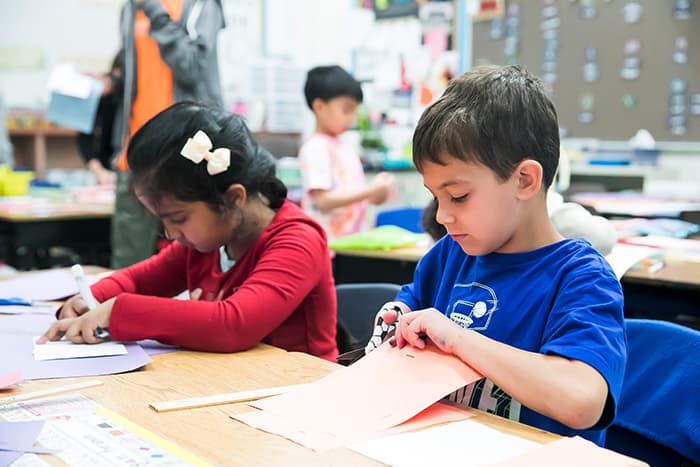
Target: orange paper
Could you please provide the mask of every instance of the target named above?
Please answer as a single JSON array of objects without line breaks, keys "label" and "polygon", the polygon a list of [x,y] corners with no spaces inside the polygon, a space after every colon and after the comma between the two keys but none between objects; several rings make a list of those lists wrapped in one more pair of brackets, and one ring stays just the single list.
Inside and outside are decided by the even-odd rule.
[{"label": "orange paper", "polygon": [[[359,436],[379,434],[408,420],[452,392],[483,377],[456,357],[442,352],[430,345],[424,350],[408,347],[401,349],[384,344],[370,354],[349,367],[341,368],[319,381],[278,396],[256,401],[250,404],[262,410],[234,416],[238,420],[266,431],[279,434],[313,448],[331,445],[342,445],[349,441],[357,440]],[[420,426],[425,426],[447,420],[440,419]]]},{"label": "orange paper", "polygon": [[435,403],[418,414],[401,424],[375,432],[365,431],[342,430],[338,432],[331,432],[309,431],[303,427],[303,423],[287,419],[263,410],[259,410],[231,416],[236,419],[258,429],[284,437],[296,443],[317,451],[321,451],[339,447],[368,439],[373,439],[420,429],[443,423],[459,421],[474,417],[471,413],[443,403]]},{"label": "orange paper", "polygon": [[602,467],[630,467],[646,465],[642,462],[607,449],[602,448],[583,438],[577,436],[564,438],[548,443],[508,460],[492,464],[493,467],[559,467],[565,465],[569,467],[587,467],[591,466]]}]

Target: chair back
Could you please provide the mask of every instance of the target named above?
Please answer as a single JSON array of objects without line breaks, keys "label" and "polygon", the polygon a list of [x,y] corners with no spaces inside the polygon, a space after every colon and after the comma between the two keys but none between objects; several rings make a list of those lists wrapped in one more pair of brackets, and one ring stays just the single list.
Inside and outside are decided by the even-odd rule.
[{"label": "chair back", "polygon": [[394,300],[401,286],[391,283],[355,283],[351,284],[336,284],[338,336],[337,340],[339,352],[343,353],[366,345],[373,332],[375,315],[384,303]]},{"label": "chair back", "polygon": [[616,418],[606,435],[606,447],[624,454],[646,461],[651,466],[681,466],[685,461],[700,462],[700,332],[684,326],[660,320],[627,319],[628,360]]},{"label": "chair back", "polygon": [[423,233],[423,228],[421,224],[421,219],[423,208],[413,207],[406,207],[408,208],[391,209],[378,212],[376,218],[376,226],[378,227],[384,225],[394,225],[405,229],[415,233]]}]

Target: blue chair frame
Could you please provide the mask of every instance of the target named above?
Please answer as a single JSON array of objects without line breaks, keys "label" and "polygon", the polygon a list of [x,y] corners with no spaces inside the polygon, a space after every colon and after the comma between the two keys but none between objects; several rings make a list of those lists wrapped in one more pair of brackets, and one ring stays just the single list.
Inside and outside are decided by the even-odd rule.
[{"label": "blue chair frame", "polygon": [[342,353],[365,346],[372,334],[374,325],[374,319],[377,312],[384,303],[394,300],[401,286],[393,283],[354,283],[336,285],[337,309],[337,337],[339,352]]}]

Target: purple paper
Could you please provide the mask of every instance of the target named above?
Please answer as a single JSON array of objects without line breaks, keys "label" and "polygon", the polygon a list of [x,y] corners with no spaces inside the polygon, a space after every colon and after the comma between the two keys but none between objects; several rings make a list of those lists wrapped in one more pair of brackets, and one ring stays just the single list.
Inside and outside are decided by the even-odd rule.
[{"label": "purple paper", "polygon": [[0,451],[0,466],[9,466],[18,459],[25,453],[23,452],[19,451]]},{"label": "purple paper", "polygon": [[59,300],[74,295],[79,291],[76,282],[71,273],[65,270],[51,270],[49,271],[27,275],[12,279],[0,281],[0,298],[21,298],[28,301],[44,301]]},{"label": "purple paper", "polygon": [[148,355],[139,345],[126,343],[127,354],[123,355],[55,360],[36,361],[33,356],[33,337],[43,334],[55,320],[52,316],[42,315],[13,315],[0,318],[0,374],[8,373],[18,368],[22,369],[24,380],[69,377],[94,376],[127,372],[137,369],[152,361]]},{"label": "purple paper", "polygon": [[34,444],[42,429],[44,424],[44,420],[39,420],[35,421],[0,422],[0,465],[9,465],[27,452],[34,453],[41,453],[54,452],[41,448],[35,448]]},{"label": "purple paper", "polygon": [[180,347],[164,344],[159,342],[155,340],[148,339],[146,340],[142,340],[137,342],[143,349],[148,355],[155,355],[173,352],[181,349]]}]

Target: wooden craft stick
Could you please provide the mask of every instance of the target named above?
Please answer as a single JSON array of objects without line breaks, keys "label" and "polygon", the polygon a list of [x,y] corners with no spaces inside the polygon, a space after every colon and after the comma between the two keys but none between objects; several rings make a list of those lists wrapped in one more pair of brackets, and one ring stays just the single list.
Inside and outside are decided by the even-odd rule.
[{"label": "wooden craft stick", "polygon": [[304,386],[304,384],[298,384],[296,385],[280,386],[244,391],[183,399],[150,403],[149,406],[158,412],[163,412],[204,407],[224,404],[246,402],[285,393],[293,389]]},{"label": "wooden craft stick", "polygon": [[90,380],[77,383],[58,386],[51,388],[23,393],[7,397],[0,398],[0,406],[23,401],[49,396],[66,392],[76,391],[92,387],[98,386],[103,384],[103,381],[99,380]]}]

